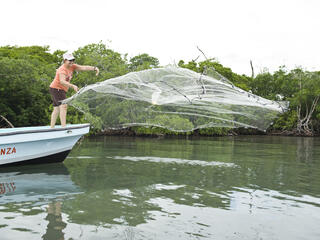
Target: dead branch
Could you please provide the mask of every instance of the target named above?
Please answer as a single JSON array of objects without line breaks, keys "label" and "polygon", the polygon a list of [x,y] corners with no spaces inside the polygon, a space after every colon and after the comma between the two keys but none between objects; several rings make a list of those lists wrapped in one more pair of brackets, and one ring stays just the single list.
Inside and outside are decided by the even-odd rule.
[{"label": "dead branch", "polygon": [[208,60],[208,59],[202,50],[197,46],[197,49],[202,53],[206,60]]},{"label": "dead branch", "polygon": [[196,59],[192,59],[192,62],[196,62],[200,56],[200,54]]},{"label": "dead branch", "polygon": [[254,76],[254,70],[252,60],[250,60],[250,64],[252,73],[251,77],[253,80]]}]

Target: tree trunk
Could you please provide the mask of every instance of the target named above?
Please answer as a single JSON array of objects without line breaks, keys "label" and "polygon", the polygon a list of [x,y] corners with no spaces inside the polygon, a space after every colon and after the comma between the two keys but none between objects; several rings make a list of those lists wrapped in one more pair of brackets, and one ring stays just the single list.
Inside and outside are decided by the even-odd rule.
[{"label": "tree trunk", "polygon": [[301,103],[297,108],[297,115],[298,119],[297,124],[297,129],[296,129],[298,134],[301,135],[313,136],[314,134],[314,133],[311,122],[311,118],[314,111],[316,107],[320,97],[320,95],[319,95],[315,97],[310,108],[310,112],[307,105],[306,106],[306,112],[304,117],[301,116]]}]

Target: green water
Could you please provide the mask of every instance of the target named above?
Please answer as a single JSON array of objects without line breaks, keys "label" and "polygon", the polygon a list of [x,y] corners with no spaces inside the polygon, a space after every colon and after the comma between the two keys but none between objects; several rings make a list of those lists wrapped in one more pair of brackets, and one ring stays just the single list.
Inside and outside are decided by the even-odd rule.
[{"label": "green water", "polygon": [[87,138],[74,148],[64,163],[20,167],[2,168],[0,174],[0,239],[90,239],[94,240],[103,239],[249,239],[290,239],[320,239],[320,138],[270,137],[251,137],[237,137],[182,139],[169,139],[110,137]]}]

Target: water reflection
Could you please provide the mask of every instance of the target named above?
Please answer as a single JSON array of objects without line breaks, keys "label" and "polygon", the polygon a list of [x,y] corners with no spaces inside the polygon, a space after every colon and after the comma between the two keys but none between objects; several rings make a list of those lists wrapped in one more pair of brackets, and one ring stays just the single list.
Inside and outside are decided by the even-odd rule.
[{"label": "water reflection", "polygon": [[[7,167],[0,170],[0,202],[1,206],[0,211],[0,216],[1,222],[7,222],[1,226],[6,232],[1,239],[11,239],[11,236],[23,235],[24,237],[28,234],[31,240],[33,235],[37,235],[43,232],[42,239],[54,239],[59,240],[64,239],[64,235],[63,230],[66,226],[66,222],[62,221],[62,213],[61,206],[65,198],[69,198],[76,194],[83,192],[72,182],[67,168],[62,163],[54,164]],[[22,225],[17,223],[21,221],[25,223]],[[32,219],[33,221],[29,222],[25,219]],[[43,227],[47,221],[47,228]]]},{"label": "water reflection", "polygon": [[296,153],[297,157],[297,161],[302,162],[307,162],[307,163],[311,161],[311,162],[313,161],[314,143],[314,138],[308,137],[300,137],[302,138],[297,138],[297,148]]},{"label": "water reflection", "polygon": [[[203,239],[211,239],[318,239],[320,232],[317,227],[320,220],[320,141],[309,138],[252,137],[233,138],[167,139],[145,139],[106,137],[87,139],[75,149],[63,164],[54,164],[0,169],[0,233],[3,239],[19,238],[38,239]],[[300,222],[306,222],[303,230]]]},{"label": "water reflection", "polygon": [[5,204],[18,205],[18,203],[27,202],[31,205],[38,205],[63,196],[81,192],[79,187],[76,186],[71,180],[68,170],[64,164],[59,163],[55,164],[13,167],[2,168],[0,172],[0,187],[1,191],[0,204]]},{"label": "water reflection", "polygon": [[[167,220],[173,224],[177,224],[176,220],[183,216],[188,209],[219,209],[249,215],[263,214],[274,217],[281,212],[285,215],[290,211],[298,218],[306,215],[301,212],[298,217],[298,209],[312,209],[318,211],[320,191],[316,182],[319,182],[319,171],[318,150],[313,148],[313,142],[308,140],[302,141],[297,138],[261,138],[243,137],[236,139],[203,139],[199,140],[171,139],[162,140],[154,139],[143,139],[125,140],[106,137],[90,141],[87,148],[82,148],[77,151],[78,157],[72,155],[65,163],[71,171],[72,178],[76,184],[86,191],[86,199],[80,196],[76,199],[77,203],[69,202],[69,213],[71,221],[81,224],[101,224],[105,226],[126,225],[137,227],[150,224],[154,221],[158,222],[165,215]],[[213,234],[212,227],[213,222],[207,220],[200,223],[208,227],[198,236],[203,237],[209,237]],[[305,145],[304,150],[313,152],[308,155],[304,154],[304,158],[309,160],[307,165],[301,156],[300,148]],[[166,210],[171,204],[178,209],[185,205],[185,210],[170,211]],[[94,201],[91,205],[86,203],[88,197]],[[244,221],[243,217],[234,217],[240,221]],[[97,206],[99,210],[94,209],[93,203]],[[191,217],[188,221],[195,224]],[[259,224],[268,224],[261,220]],[[274,229],[278,228],[271,224]],[[197,233],[191,232],[192,236]]]},{"label": "water reflection", "polygon": [[55,202],[51,202],[48,204],[47,215],[45,219],[46,221],[47,219],[48,223],[45,234],[42,237],[42,239],[47,240],[64,240],[64,234],[63,230],[66,226],[66,224],[62,219],[61,205],[62,203],[58,201],[53,201]]}]

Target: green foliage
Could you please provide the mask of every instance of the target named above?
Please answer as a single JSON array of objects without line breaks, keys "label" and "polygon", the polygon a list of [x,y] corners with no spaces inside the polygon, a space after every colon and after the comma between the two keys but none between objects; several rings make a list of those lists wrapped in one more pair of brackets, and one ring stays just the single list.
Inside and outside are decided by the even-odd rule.
[{"label": "green foliage", "polygon": [[193,130],[194,126],[193,125],[188,119],[181,117],[177,115],[165,115],[161,114],[161,115],[156,116],[148,123],[151,124],[156,124],[161,126],[165,126],[169,129],[179,129],[183,130],[184,129],[188,129]]},{"label": "green foliage", "polygon": [[198,63],[193,60],[188,62],[186,65],[183,60],[180,60],[178,64],[179,67],[186,68],[191,70],[195,72],[200,72],[200,70],[198,66]]},{"label": "green foliage", "polygon": [[[0,64],[0,110],[1,114],[5,116],[15,127],[24,126],[43,125],[47,125],[49,117],[48,107],[50,102],[50,97],[48,91],[47,81],[46,80],[48,72],[45,72],[43,67],[38,60],[32,61],[28,61],[25,59],[19,59],[15,58],[11,59],[7,57],[0,57]],[[33,64],[38,63],[39,65]],[[40,69],[44,71],[39,71]]]},{"label": "green foliage", "polygon": [[[296,127],[298,118],[296,110],[299,106],[301,109],[301,113],[300,117],[302,118],[309,113],[313,102],[320,93],[320,72],[312,72],[304,71],[300,68],[289,71],[283,66],[273,74],[266,72],[260,74],[249,84],[254,94],[274,100],[284,100],[290,102],[290,108],[288,112],[280,116],[275,122],[271,129],[280,130],[292,130]],[[317,106],[311,117],[311,122],[316,126],[320,125],[318,116],[320,112],[319,106]]]},{"label": "green foliage", "polygon": [[136,135],[155,135],[157,136],[162,135],[181,135],[181,133],[171,131],[167,129],[159,127],[152,126],[148,127],[144,127],[140,126],[142,127],[131,127],[131,131],[132,129],[134,131]]},{"label": "green foliage", "polygon": [[282,96],[283,100],[286,100],[293,97],[293,96],[298,90],[298,85],[297,76],[302,73],[302,69],[295,69],[288,73],[285,67],[280,67],[279,70],[272,74],[268,72],[259,73],[254,80],[250,82],[250,88],[254,94],[273,100],[278,100],[278,95]]},{"label": "green foliage", "polygon": [[129,66],[130,71],[137,71],[154,68],[159,67],[159,61],[157,58],[147,55],[149,54],[144,53],[136,56],[130,59],[128,68]]},{"label": "green foliage", "polygon": [[277,118],[276,120],[272,126],[272,129],[275,130],[291,130],[295,128],[297,121],[297,112],[294,110],[290,111],[289,111],[279,116],[278,120]]},{"label": "green foliage", "polygon": [[42,63],[49,64],[54,63],[58,63],[58,56],[54,54],[50,54],[49,51],[49,46],[36,46],[24,47],[10,46],[0,47],[0,58],[4,58],[6,57],[12,59],[23,59],[28,61],[35,60],[36,60]]},{"label": "green foliage", "polygon": [[217,136],[223,136],[227,135],[230,130],[229,128],[222,128],[213,127],[209,128],[199,129],[199,133],[200,135]]}]

